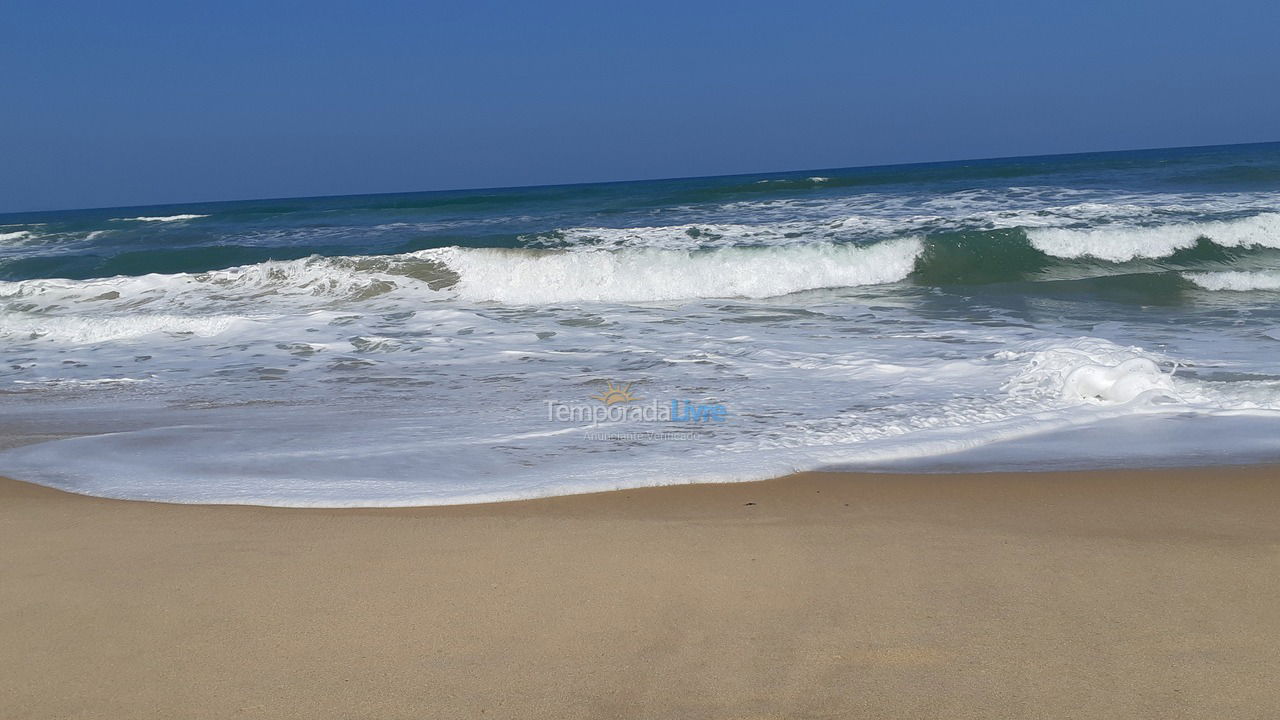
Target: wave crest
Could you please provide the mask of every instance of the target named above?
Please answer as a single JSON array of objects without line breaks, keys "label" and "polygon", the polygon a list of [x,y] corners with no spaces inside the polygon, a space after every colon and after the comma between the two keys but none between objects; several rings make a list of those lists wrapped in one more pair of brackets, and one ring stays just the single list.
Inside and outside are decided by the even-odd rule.
[{"label": "wave crest", "polygon": [[544,250],[443,248],[416,252],[417,257],[438,261],[459,277],[451,289],[460,299],[518,304],[546,304],[570,302],[654,302],[684,299],[733,297],[763,298],[816,289],[881,284],[905,280],[913,270],[924,245],[919,238],[906,238],[867,246],[822,244],[689,251],[640,249],[605,252],[573,252]]},{"label": "wave crest", "polygon": [[1214,291],[1271,291],[1280,290],[1280,273],[1266,272],[1222,271],[1218,272],[1184,273],[1183,277],[1204,289]]},{"label": "wave crest", "polygon": [[178,214],[170,216],[143,216],[127,218],[115,218],[114,221],[127,222],[174,222],[190,220],[208,217],[208,215],[202,214]]},{"label": "wave crest", "polygon": [[120,276],[90,280],[46,279],[0,282],[0,308],[19,313],[57,314],[67,307],[91,308],[105,312],[198,312],[217,310],[251,311],[263,302],[285,307],[303,308],[367,300],[404,288],[411,288],[419,294],[435,295],[436,289],[453,281],[453,277],[436,263],[424,262],[410,254],[389,256],[313,257],[296,260],[267,262],[199,273],[153,274],[138,276]]},{"label": "wave crest", "polygon": [[1068,259],[1088,257],[1114,262],[1126,262],[1141,258],[1167,258],[1177,251],[1191,249],[1202,236],[1223,247],[1259,247],[1280,248],[1280,213],[1266,213],[1236,220],[1203,222],[1151,227],[1106,227],[1083,229],[1053,228],[1033,228],[1026,231],[1032,246],[1051,256]]}]

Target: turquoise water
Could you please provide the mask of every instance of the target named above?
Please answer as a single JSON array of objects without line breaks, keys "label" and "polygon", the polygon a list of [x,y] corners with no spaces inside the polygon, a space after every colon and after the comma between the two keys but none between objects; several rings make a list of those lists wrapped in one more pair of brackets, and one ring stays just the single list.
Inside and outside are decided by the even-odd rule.
[{"label": "turquoise water", "polygon": [[[1276,459],[1280,325],[1280,143],[588,185],[214,203],[0,215],[0,417],[17,437],[66,432],[80,436],[0,452],[0,471],[92,494],[199,502],[340,505],[468,502],[674,482],[747,479],[814,467],[1018,467],[1036,447],[1036,466],[1215,463]],[[591,403],[609,382],[632,385],[635,398],[619,406],[678,403],[726,408],[724,421],[691,424],[636,416],[601,425],[558,421],[548,407]],[[1125,428],[1126,452],[1101,452],[1110,428]]]}]

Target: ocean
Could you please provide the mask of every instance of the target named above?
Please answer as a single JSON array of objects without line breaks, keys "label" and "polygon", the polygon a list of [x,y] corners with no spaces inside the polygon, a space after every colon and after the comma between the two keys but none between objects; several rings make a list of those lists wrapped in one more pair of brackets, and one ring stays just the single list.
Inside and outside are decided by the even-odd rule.
[{"label": "ocean", "polygon": [[9,447],[0,453],[0,474],[91,495],[175,502],[340,507],[471,503],[677,483],[753,480],[816,469],[928,472],[1236,464],[1280,458],[1280,145],[1273,143],[564,186],[209,203],[0,215],[0,421]]}]

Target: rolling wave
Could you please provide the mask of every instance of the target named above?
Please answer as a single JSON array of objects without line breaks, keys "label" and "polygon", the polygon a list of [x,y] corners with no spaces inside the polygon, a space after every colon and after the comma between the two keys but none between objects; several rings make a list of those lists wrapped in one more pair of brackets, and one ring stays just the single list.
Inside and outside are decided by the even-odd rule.
[{"label": "rolling wave", "polygon": [[461,299],[519,304],[543,304],[565,302],[651,302],[683,299],[729,297],[762,298],[814,289],[882,284],[906,279],[923,247],[919,239],[907,238],[867,246],[820,244],[757,248],[728,248],[704,251],[624,250],[609,252],[580,252],[450,248],[422,251],[417,255],[440,262],[459,277],[452,289]]},{"label": "rolling wave", "polygon": [[[704,298],[765,298],[818,289],[855,287],[902,282],[934,287],[1019,283],[1020,292],[1063,293],[1049,284],[1068,280],[1108,295],[1175,298],[1184,287],[1208,290],[1280,290],[1280,276],[1271,271],[1280,265],[1280,214],[1270,213],[1234,220],[1147,227],[1055,228],[1007,228],[914,235],[871,242],[845,242],[788,236],[775,228],[744,226],[644,228],[614,231],[621,237],[641,236],[653,245],[637,247],[610,237],[600,244],[553,248],[480,248],[451,246],[397,254],[288,257],[305,251],[228,246],[190,250],[159,249],[118,255],[99,267],[184,269],[191,264],[243,261],[227,269],[198,272],[154,272],[84,280],[40,279],[0,282],[0,300],[8,309],[37,312],[74,302],[128,308],[223,306],[259,302],[299,304],[358,302],[398,291],[423,299],[518,304],[663,302]],[[697,240],[710,236],[716,243],[703,247],[680,247],[678,239]],[[18,262],[43,262],[36,256]]]},{"label": "rolling wave", "polygon": [[234,310],[261,314],[367,301],[399,289],[407,289],[417,297],[433,296],[436,288],[457,280],[437,263],[408,254],[395,256],[312,257],[287,261],[272,261],[201,273],[154,274],[81,280],[51,279],[0,282],[0,308],[19,313],[55,314],[68,307],[120,313],[143,312],[190,312]]},{"label": "rolling wave", "polygon": [[1043,253],[1063,258],[1091,257],[1112,262],[1125,262],[1140,258],[1162,258],[1193,247],[1200,238],[1207,238],[1220,247],[1243,247],[1250,246],[1280,248],[1280,214],[1268,213],[1236,220],[1191,223],[1150,227],[1101,227],[1084,229],[1064,228],[1037,228],[1027,231],[1032,245]]}]

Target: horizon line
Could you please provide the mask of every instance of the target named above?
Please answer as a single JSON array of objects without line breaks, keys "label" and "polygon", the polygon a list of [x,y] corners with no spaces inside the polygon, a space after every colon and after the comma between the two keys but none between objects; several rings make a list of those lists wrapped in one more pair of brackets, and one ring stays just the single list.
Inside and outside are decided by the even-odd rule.
[{"label": "horizon line", "polygon": [[840,166],[718,174],[637,178],[614,180],[454,188],[427,190],[411,190],[363,193],[347,193],[240,198],[216,200],[199,200],[145,204],[72,208],[51,208],[0,212],[0,217],[66,212],[87,212],[103,210],[123,210],[240,203],[342,198],[377,197],[441,193],[494,192],[599,185],[618,185],[638,183],[777,175],[810,172],[858,170],[1012,160],[1177,150],[1188,150],[1255,145],[1280,144],[1280,140],[1235,143],[1213,143],[1201,145],[1169,146],[1080,151],[1075,152],[964,158],[960,159]]}]

